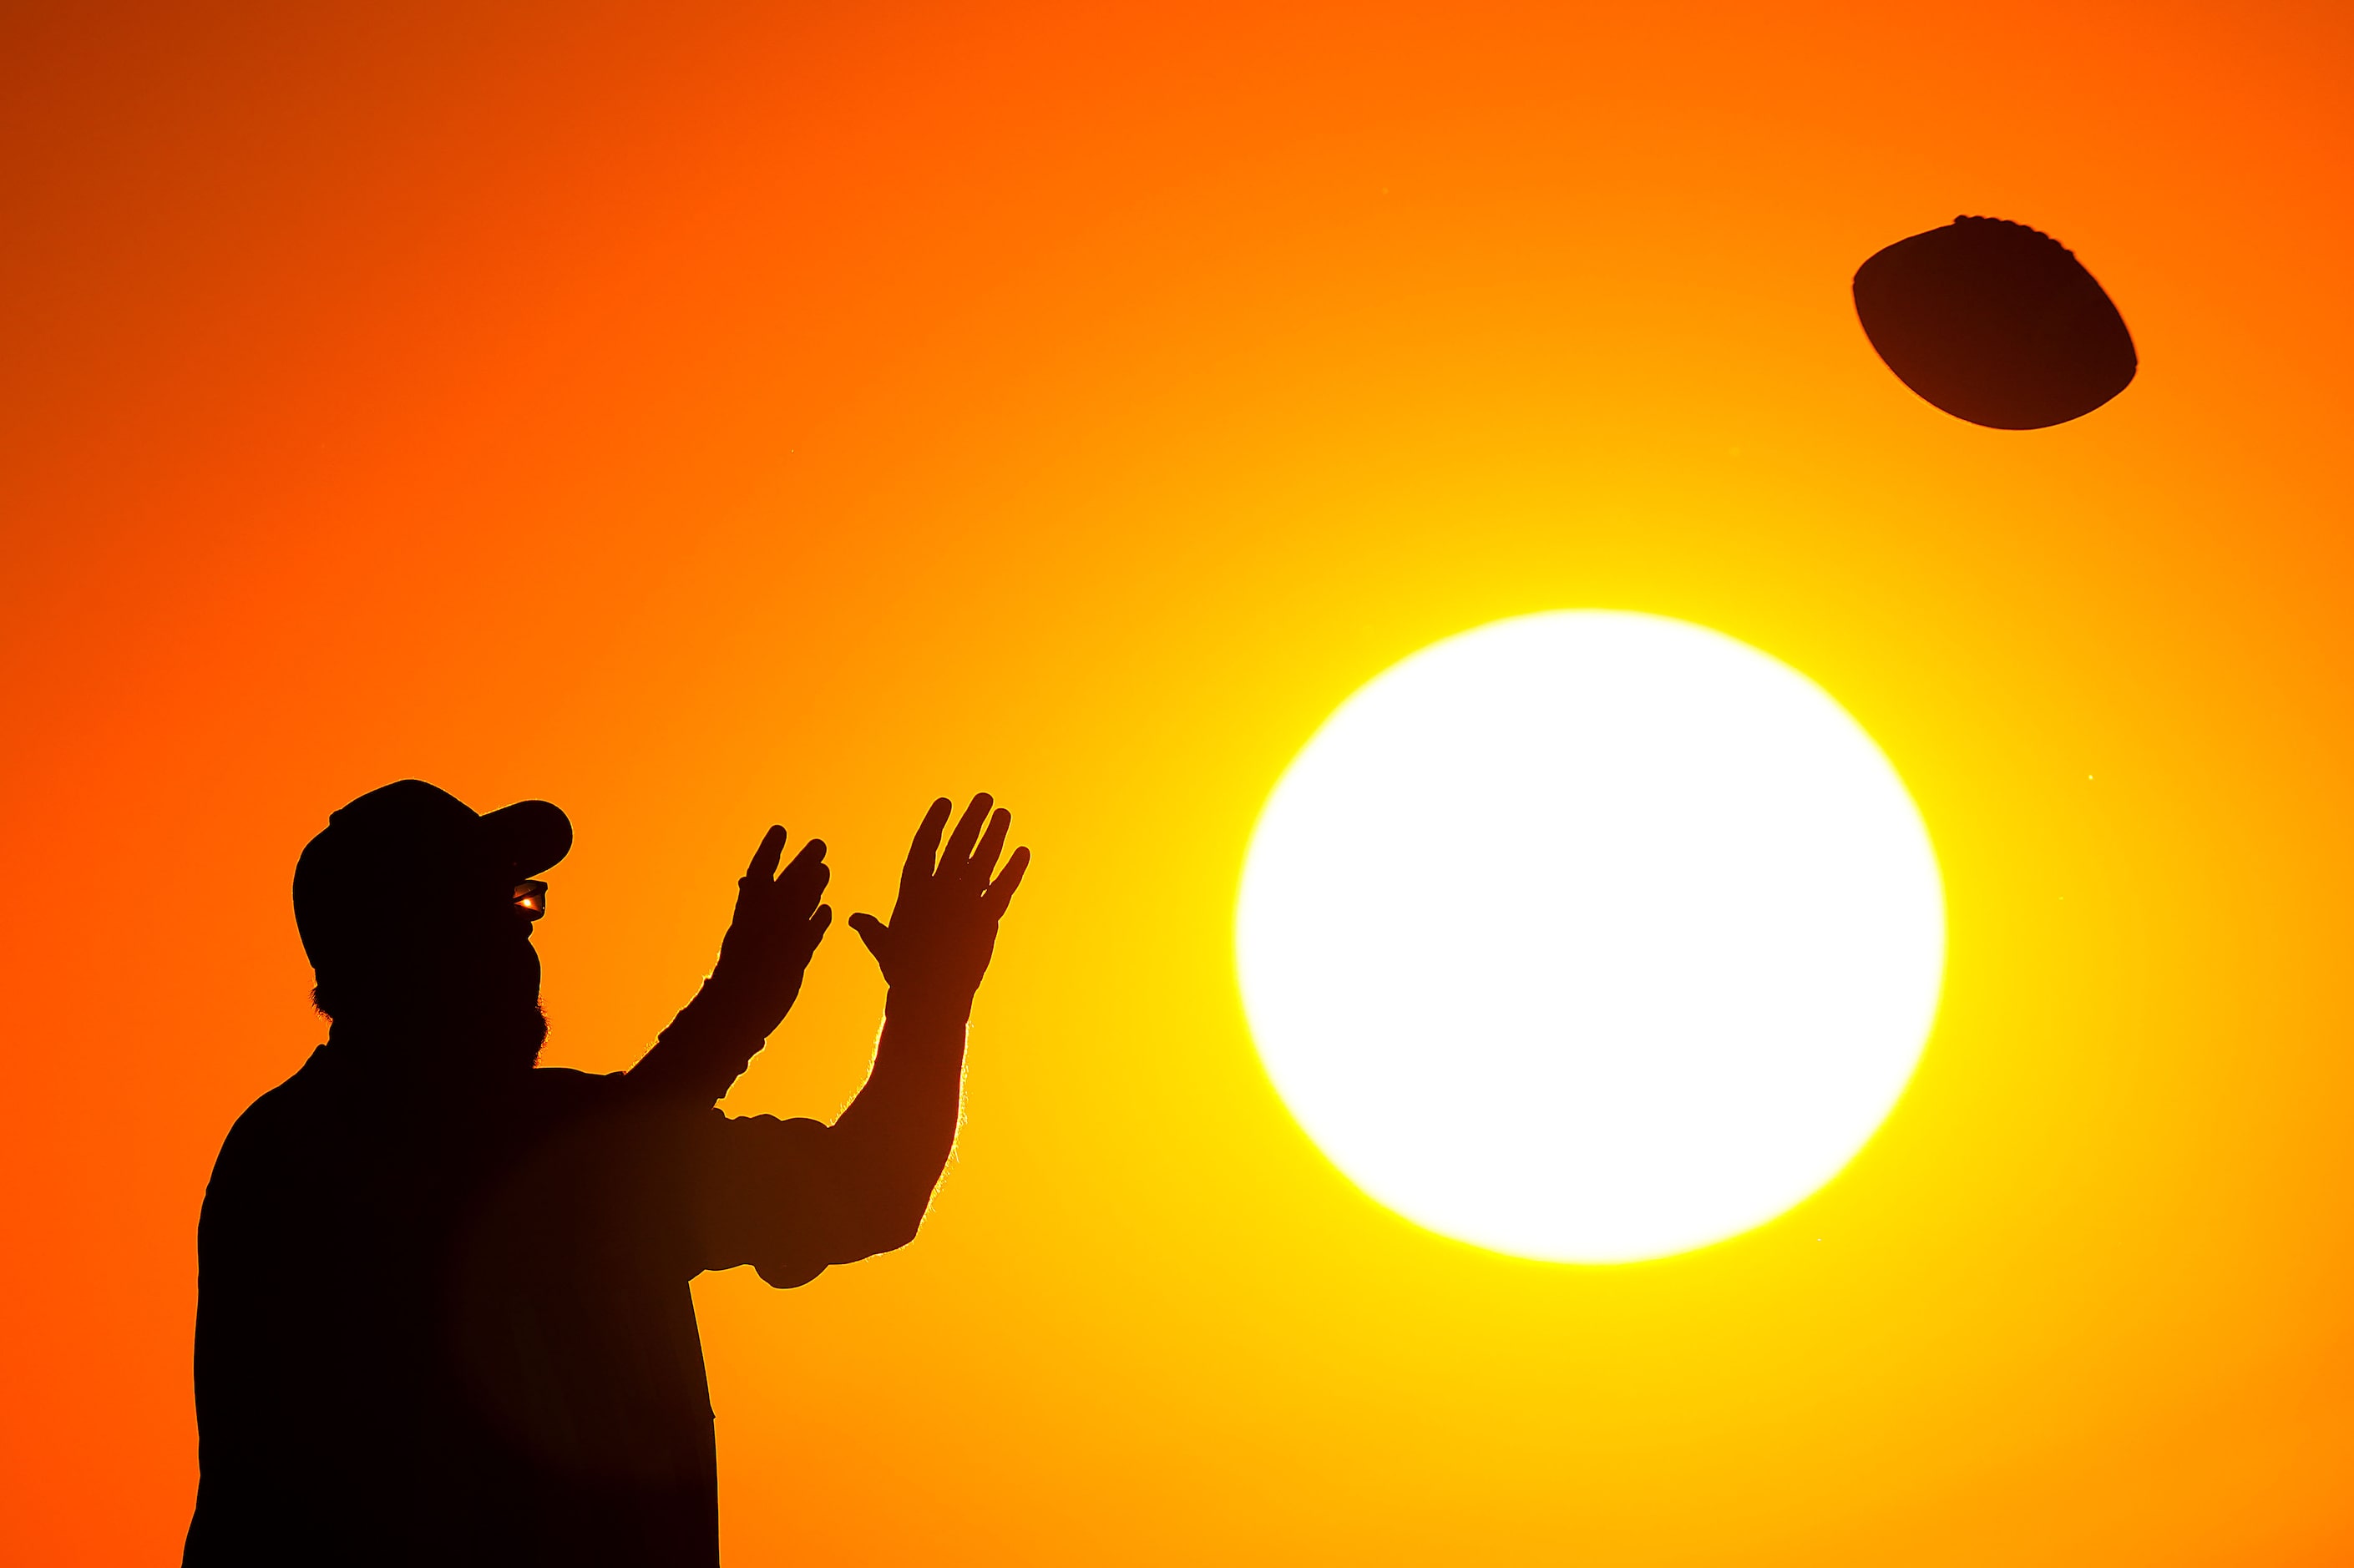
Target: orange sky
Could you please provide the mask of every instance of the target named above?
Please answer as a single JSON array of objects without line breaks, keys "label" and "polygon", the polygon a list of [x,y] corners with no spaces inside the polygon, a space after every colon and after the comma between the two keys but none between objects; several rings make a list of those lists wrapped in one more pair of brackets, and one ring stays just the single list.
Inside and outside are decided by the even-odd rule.
[{"label": "orange sky", "polygon": [[[782,1294],[743,1271],[701,1280],[730,1561],[859,1563],[2301,1564],[2354,1558],[2354,1065],[2349,1063],[2348,450],[2354,25],[2325,5],[1578,6],[1456,4],[237,7],[13,6],[0,21],[0,737],[6,1096],[0,1103],[0,1559],[148,1564],[175,1554],[196,1479],[187,1367],[197,1202],[223,1130],[321,1036],[287,903],[293,855],[335,804],[397,776],[426,776],[482,806],[545,795],[579,827],[542,931],[555,1063],[624,1065],[708,965],[743,857],[770,819],[833,843],[838,908],[874,907],[932,793],[993,789],[1039,855],[981,1006],[960,1153],[916,1247]],[[1227,919],[1250,823],[1282,765],[1349,690],[1436,638],[1503,615],[1579,605],[1700,620],[1806,671],[1868,726],[1914,789],[1943,860],[1954,932],[1946,1006],[1912,1090],[1850,1171],[1776,1224],[1684,1258],[1604,1270],[1518,1263],[1421,1233],[1360,1197],[1298,1133],[1257,1070],[1234,992]],[[2024,435],[1967,427],[1914,399],[1871,355],[1846,295],[1864,256],[1964,211],[2031,222],[2073,248],[2117,299],[2142,351],[2140,379],[2083,422]],[[881,989],[843,933],[733,1108],[832,1114],[858,1079]]]}]

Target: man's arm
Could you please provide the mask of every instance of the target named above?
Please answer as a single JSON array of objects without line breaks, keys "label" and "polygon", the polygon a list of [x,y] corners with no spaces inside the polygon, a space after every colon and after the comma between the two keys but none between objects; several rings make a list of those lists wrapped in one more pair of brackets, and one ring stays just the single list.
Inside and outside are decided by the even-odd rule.
[{"label": "man's arm", "polygon": [[846,1262],[904,1245],[914,1237],[950,1152],[959,1123],[966,1029],[975,994],[991,958],[1000,919],[1027,870],[1029,851],[1018,847],[999,871],[1011,821],[984,793],[974,798],[943,847],[940,841],[952,807],[946,798],[934,802],[913,838],[889,925],[861,913],[849,921],[876,959],[890,989],[875,1062],[866,1085],[822,1140],[824,1183],[833,1197],[823,1242],[827,1262]]},{"label": "man's arm", "polygon": [[779,869],[787,835],[781,826],[769,828],[740,882],[736,910],[713,971],[701,990],[627,1075],[631,1086],[664,1097],[707,1106],[721,1097],[781,1022],[799,994],[806,967],[831,924],[832,910],[819,901],[830,878],[822,841],[808,841],[790,863]]}]

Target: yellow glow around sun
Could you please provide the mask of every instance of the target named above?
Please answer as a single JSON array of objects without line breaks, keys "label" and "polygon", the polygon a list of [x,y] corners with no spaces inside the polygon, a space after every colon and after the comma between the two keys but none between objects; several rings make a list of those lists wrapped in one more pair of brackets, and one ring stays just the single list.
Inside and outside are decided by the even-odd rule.
[{"label": "yellow glow around sun", "polygon": [[1357,691],[1319,730],[1278,782],[1257,826],[1242,879],[1236,944],[1244,1001],[1265,1064],[1287,1104],[1328,1157],[1377,1200],[1435,1231],[1507,1253],[1559,1261],[1618,1262],[1670,1255],[1727,1237],[1776,1216],[1831,1178],[1883,1120],[1913,1070],[1936,1008],[1946,946],[1939,873],[1919,814],[1888,760],[1840,705],[1800,673],[1742,642],[1688,622],[1620,612],[1563,611],[1494,622],[1422,650]]}]

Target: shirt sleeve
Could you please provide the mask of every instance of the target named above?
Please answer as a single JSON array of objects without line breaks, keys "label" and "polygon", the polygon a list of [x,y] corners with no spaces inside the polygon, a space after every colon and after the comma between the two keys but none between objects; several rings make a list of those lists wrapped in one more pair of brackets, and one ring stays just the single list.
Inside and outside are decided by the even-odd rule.
[{"label": "shirt sleeve", "polygon": [[691,1158],[695,1178],[690,1198],[703,1268],[721,1269],[750,1263],[771,1287],[789,1288],[807,1283],[840,1258],[832,1238],[839,1234],[843,1196],[828,1146],[829,1128],[809,1118],[728,1118],[715,1108],[698,1112]]}]

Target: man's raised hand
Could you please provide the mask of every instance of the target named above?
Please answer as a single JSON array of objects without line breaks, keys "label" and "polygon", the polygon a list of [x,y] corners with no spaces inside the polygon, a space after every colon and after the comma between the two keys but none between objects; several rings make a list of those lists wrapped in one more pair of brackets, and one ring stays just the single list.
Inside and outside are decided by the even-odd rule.
[{"label": "man's raised hand", "polygon": [[999,870],[1012,819],[1004,810],[992,812],[990,795],[975,796],[943,847],[940,839],[953,808],[946,798],[935,800],[916,832],[901,876],[896,902],[888,926],[868,914],[854,914],[849,922],[875,956],[896,1000],[962,1016],[968,1010],[992,955],[999,920],[1027,870],[1028,849],[1017,847]]},{"label": "man's raised hand", "polygon": [[819,901],[830,879],[822,840],[810,840],[781,870],[778,869],[788,837],[781,826],[769,827],[741,880],[733,918],[706,990],[716,992],[736,1022],[764,1037],[777,1027],[799,994],[806,967],[832,922],[832,909]]}]

